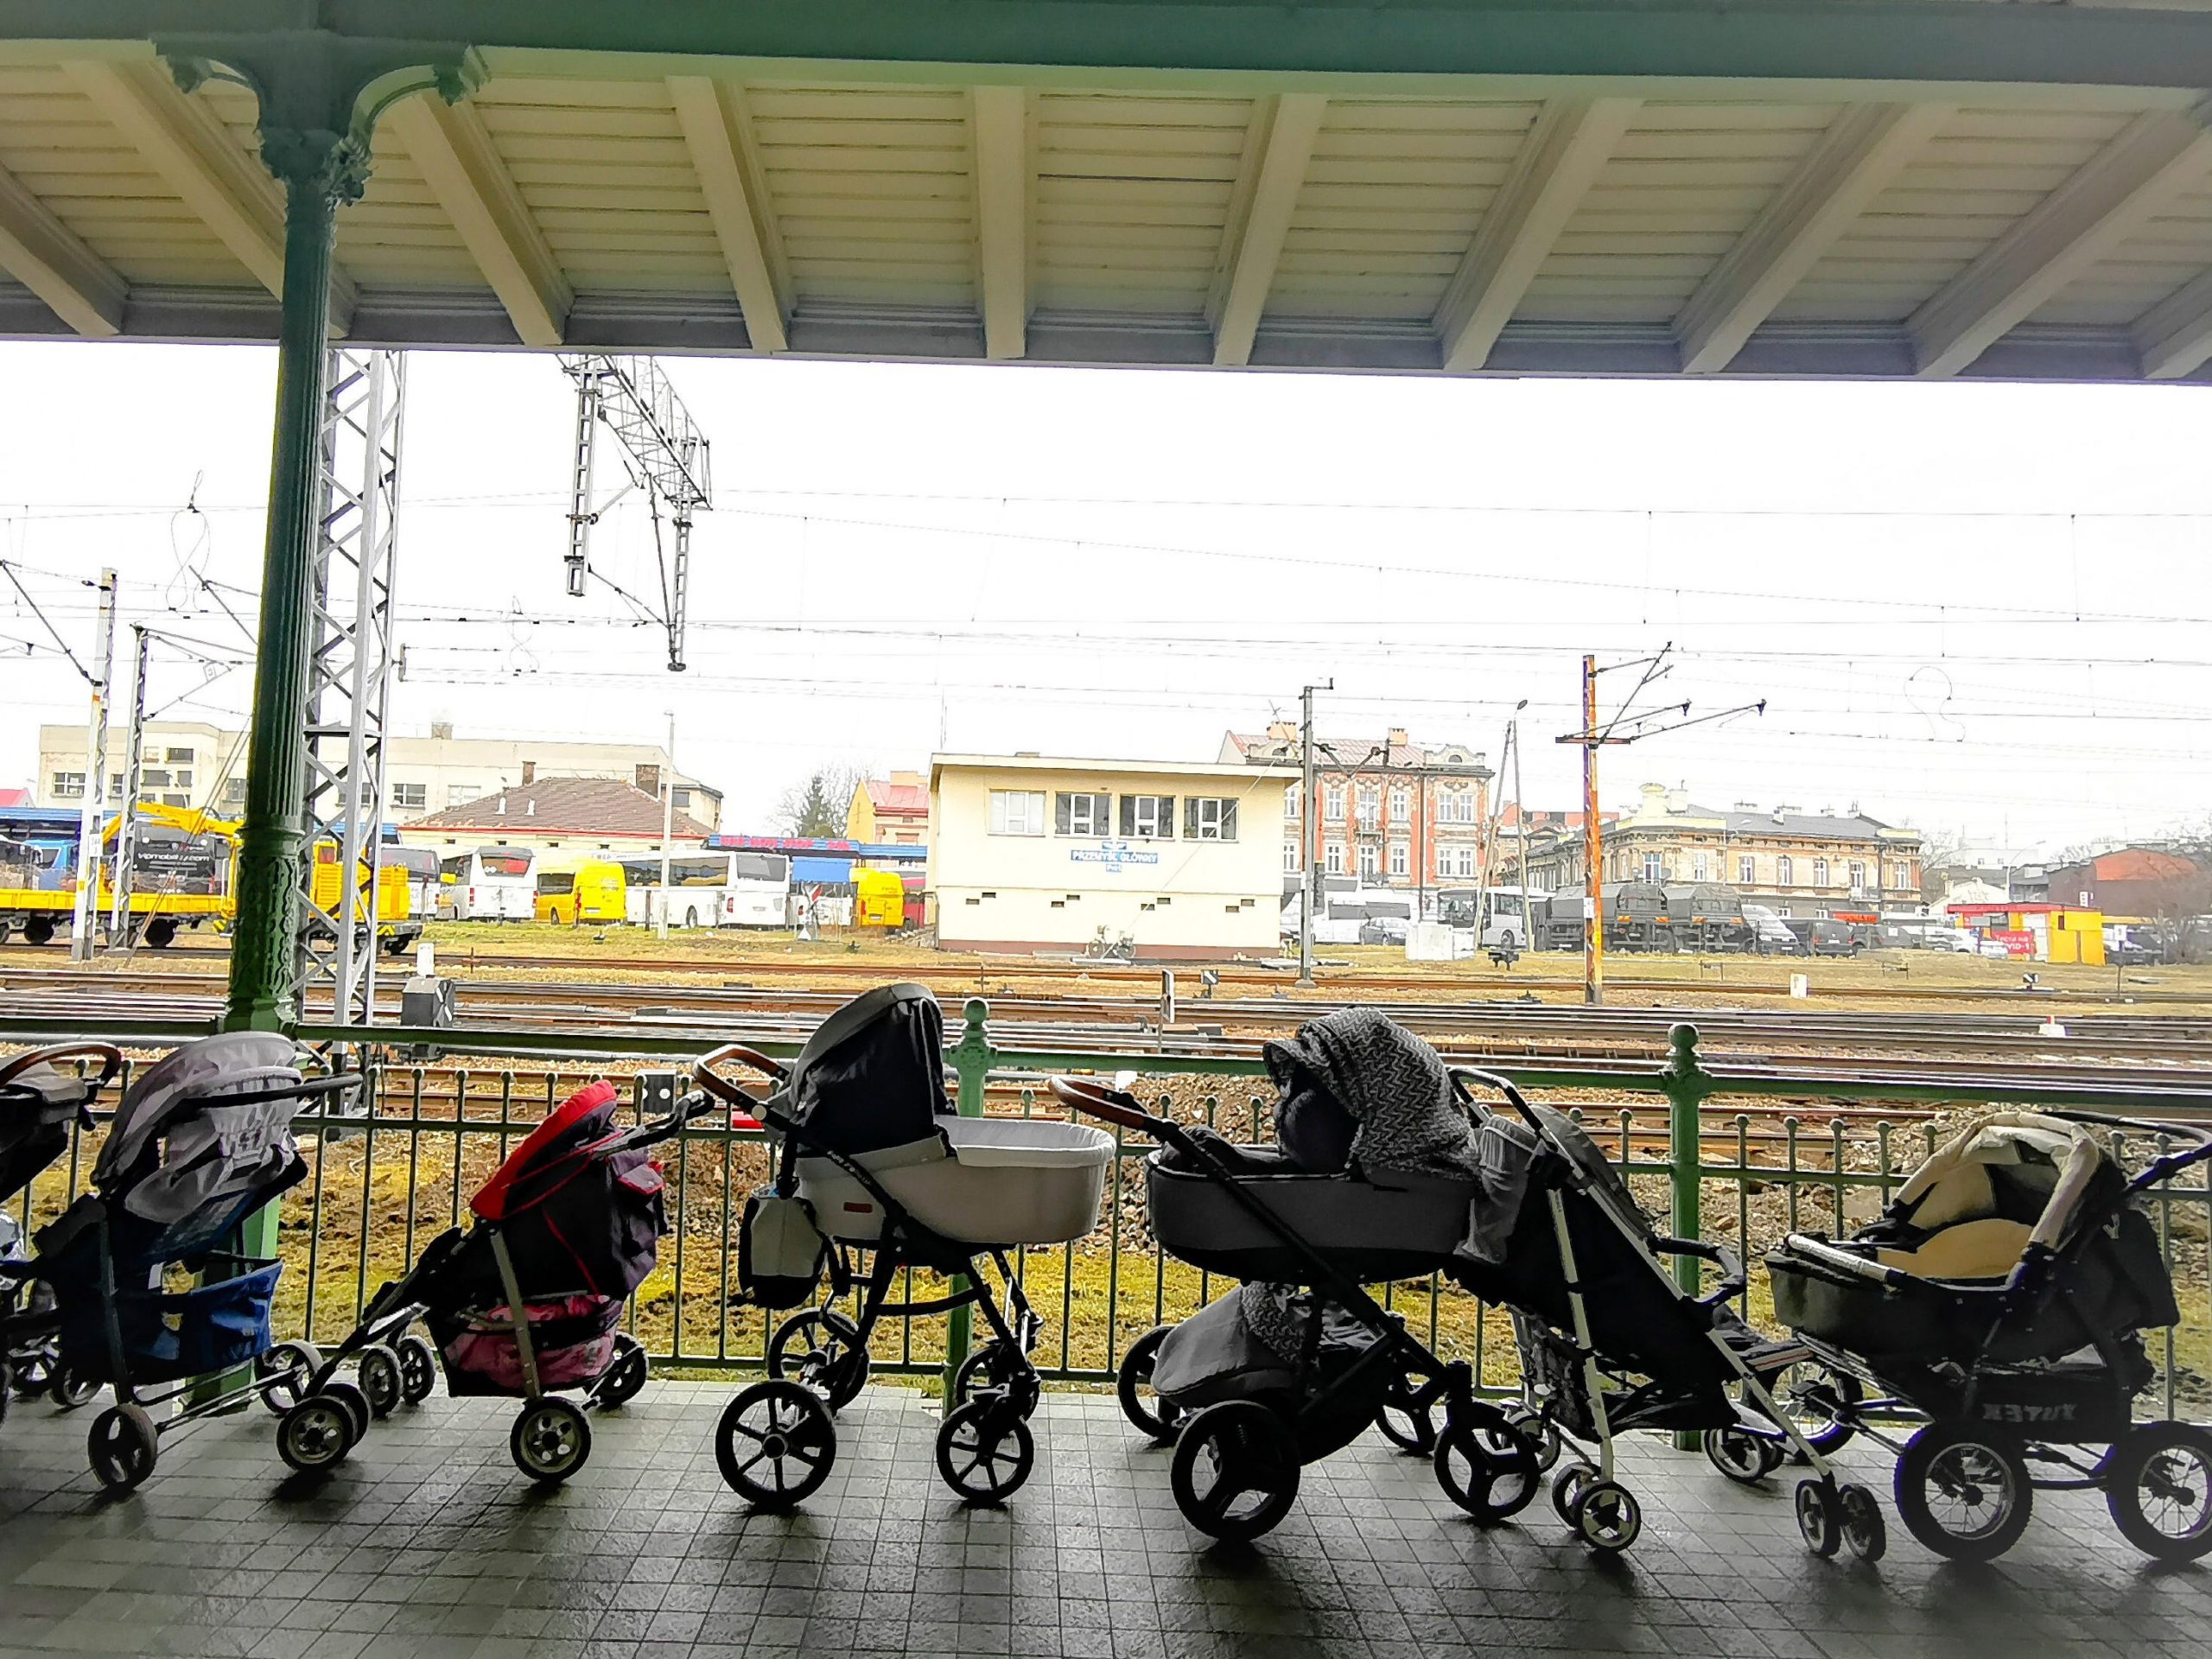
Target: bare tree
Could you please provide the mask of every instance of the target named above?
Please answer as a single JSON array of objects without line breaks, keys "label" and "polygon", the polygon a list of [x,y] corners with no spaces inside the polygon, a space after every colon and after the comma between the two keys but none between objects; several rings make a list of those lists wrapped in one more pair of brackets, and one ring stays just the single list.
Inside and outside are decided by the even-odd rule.
[{"label": "bare tree", "polygon": [[866,774],[861,769],[846,764],[818,767],[784,792],[775,818],[779,828],[788,836],[836,839],[844,836],[851,803]]}]

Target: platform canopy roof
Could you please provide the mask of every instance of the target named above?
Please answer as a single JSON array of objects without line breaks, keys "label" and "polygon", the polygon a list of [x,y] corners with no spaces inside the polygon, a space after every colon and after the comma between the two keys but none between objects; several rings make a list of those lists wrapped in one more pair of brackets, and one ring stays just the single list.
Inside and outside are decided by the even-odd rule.
[{"label": "platform canopy roof", "polygon": [[[1459,372],[2212,379],[2212,0],[10,0],[0,9],[0,334],[255,340],[276,333],[283,199],[257,156],[261,103],[298,110],[339,87],[373,146],[366,197],[340,214],[333,319],[356,342]],[[437,62],[446,98],[404,70]]]}]

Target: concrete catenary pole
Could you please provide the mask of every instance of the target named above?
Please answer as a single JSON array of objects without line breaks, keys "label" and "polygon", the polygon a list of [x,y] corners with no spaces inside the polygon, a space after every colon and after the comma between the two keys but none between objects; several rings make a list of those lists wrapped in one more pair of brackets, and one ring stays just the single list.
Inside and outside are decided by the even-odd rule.
[{"label": "concrete catenary pole", "polygon": [[92,959],[98,912],[98,892],[105,815],[108,712],[116,624],[117,576],[113,569],[102,569],[98,580],[98,614],[88,730],[88,757],[80,819],[76,890],[72,926],[72,957],[79,962]]},{"label": "concrete catenary pole", "polygon": [[667,938],[668,912],[671,904],[671,849],[673,823],[673,754],[676,739],[676,716],[673,709],[668,712],[667,764],[660,779],[664,814],[659,891],[659,913],[657,925],[657,937],[664,940]]},{"label": "concrete catenary pole", "polygon": [[1315,786],[1316,768],[1313,698],[1316,690],[1333,690],[1333,677],[1326,682],[1306,685],[1301,692],[1302,808],[1301,851],[1304,868],[1300,894],[1300,965],[1299,984],[1308,987],[1313,983],[1313,923],[1322,864],[1313,836],[1319,819]]},{"label": "concrete catenary pole", "polygon": [[1603,925],[1601,849],[1598,769],[1597,670],[1593,655],[1585,655],[1582,664],[1584,846],[1586,871],[1585,947],[1586,1004],[1598,1006],[1603,1003]]}]

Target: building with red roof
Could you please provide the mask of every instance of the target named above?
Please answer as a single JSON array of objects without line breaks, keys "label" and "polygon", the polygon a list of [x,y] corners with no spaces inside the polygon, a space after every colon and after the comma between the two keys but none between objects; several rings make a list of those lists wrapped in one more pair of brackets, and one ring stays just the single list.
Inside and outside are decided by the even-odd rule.
[{"label": "building with red roof", "polygon": [[2212,880],[2195,860],[2183,855],[2148,847],[2126,847],[2075,863],[2050,869],[2048,893],[2052,903],[2101,911],[2107,916],[2150,918],[2198,913],[2212,900]]}]

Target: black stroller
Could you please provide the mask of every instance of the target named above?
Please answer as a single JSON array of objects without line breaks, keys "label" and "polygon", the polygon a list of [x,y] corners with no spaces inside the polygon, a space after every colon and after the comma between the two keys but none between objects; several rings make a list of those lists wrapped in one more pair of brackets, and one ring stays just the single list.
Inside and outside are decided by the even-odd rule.
[{"label": "black stroller", "polygon": [[[773,1334],[766,1357],[770,1376],[736,1395],[720,1420],[715,1450],[725,1481],[755,1507],[789,1510],[816,1491],[832,1470],[836,1446],[833,1414],[857,1395],[869,1371],[868,1344],[878,1322],[980,1306],[993,1334],[970,1353],[951,1378],[952,1406],[937,1436],[937,1465],[944,1482],[969,1502],[998,1503],[1029,1478],[1035,1453],[1027,1421],[1039,1402],[1039,1378],[1029,1357],[1042,1325],[1027,1303],[1010,1256],[1026,1246],[1073,1242],[1096,1229],[1113,1141],[1095,1128],[1053,1120],[957,1116],[944,1093],[942,1012],[927,988],[903,983],[868,991],[827,1017],[788,1068],[744,1046],[725,1046],[694,1065],[700,1086],[766,1127],[774,1139],[775,1179],[748,1201],[741,1236],[741,1284],[746,1300],[775,1309],[810,1300],[827,1266],[835,1298],[857,1282],[864,1287],[857,1320],[827,1303],[787,1319]],[[892,1287],[910,1266],[965,1281],[942,1299],[892,1303]],[[774,1084],[766,1098],[753,1096],[715,1071],[726,1060],[748,1065]],[[988,1257],[1005,1285],[1005,1308],[976,1264]]]},{"label": "black stroller", "polygon": [[[271,1033],[238,1032],[207,1038],[182,1046],[139,1074],[121,1100],[85,1194],[35,1236],[38,1254],[26,1269],[54,1291],[60,1365],[77,1387],[112,1384],[118,1401],[93,1420],[88,1446],[92,1470],[111,1491],[131,1491],[153,1472],[162,1433],[252,1395],[280,1399],[296,1393],[303,1378],[296,1369],[269,1365],[270,1305],[282,1262],[239,1254],[230,1241],[246,1217],[278,1198],[307,1173],[289,1126],[302,1102],[359,1087],[358,1074],[304,1078],[291,1039]],[[183,1407],[157,1422],[146,1408],[181,1401]]]},{"label": "black stroller", "polygon": [[[2171,1275],[2145,1196],[2181,1171],[2212,1160],[2212,1130],[2069,1111],[1999,1114],[1955,1136],[1915,1172],[1882,1217],[1845,1241],[1793,1233],[1768,1259],[1777,1314],[1849,1376],[1835,1403],[1844,1429],[1863,1432],[1897,1455],[1893,1489],[1900,1517],[1922,1544],[1954,1560],[1991,1560],[2009,1549],[2028,1526],[2034,1490],[2102,1490],[2117,1529],[2142,1552],[2165,1560],[2193,1560],[2212,1550],[2212,1433],[2192,1423],[2133,1421],[2133,1404],[2155,1376],[2141,1334],[2179,1320]],[[2159,1151],[2132,1179],[2093,1130],[2139,1135]],[[1926,1422],[1900,1441],[1878,1426]]]},{"label": "black stroller", "polygon": [[[643,1344],[618,1329],[630,1294],[653,1268],[665,1221],[663,1172],[645,1149],[677,1135],[687,1122],[715,1108],[702,1095],[678,1099],[665,1090],[666,1116],[626,1130],[614,1122],[621,1103],[614,1084],[601,1080],[573,1094],[513,1149],[470,1202],[474,1224],[441,1234],[402,1278],[385,1283],[368,1301],[355,1327],[327,1357],[305,1344],[286,1344],[282,1361],[307,1381],[278,1425],[278,1453],[295,1471],[321,1471],[346,1456],[375,1420],[429,1395],[442,1358],[450,1394],[519,1398],[523,1402],[510,1431],[510,1455],[523,1473],[548,1484],[567,1479],[588,1461],[592,1440],[583,1409],[555,1391],[580,1390],[587,1405],[620,1408],[643,1389],[649,1369]],[[435,1347],[410,1329],[419,1320],[428,1325]],[[358,1385],[338,1374],[348,1361],[357,1367]]]},{"label": "black stroller", "polygon": [[[0,1211],[0,1418],[4,1418],[11,1398],[51,1397],[67,1409],[88,1402],[98,1386],[73,1376],[60,1365],[58,1318],[52,1289],[30,1276],[24,1245],[29,1215],[29,1190],[35,1179],[67,1151],[73,1133],[92,1128],[92,1104],[121,1070],[122,1054],[109,1044],[77,1043],[35,1050],[0,1061],[0,1205],[25,1194],[22,1220]],[[63,1069],[65,1062],[97,1059],[100,1069],[90,1077]]]},{"label": "black stroller", "polygon": [[[1564,1113],[1529,1103],[1508,1080],[1486,1071],[1453,1070],[1495,1171],[1491,1208],[1447,1271],[1457,1283],[1512,1313],[1525,1387],[1516,1424],[1539,1437],[1547,1462],[1558,1434],[1596,1451],[1565,1464],[1554,1477],[1551,1497],[1559,1516],[1592,1548],[1625,1550],[1641,1532],[1641,1507],[1613,1472],[1614,1437],[1631,1429],[1702,1432],[1708,1458],[1736,1480],[1758,1479],[1791,1455],[1811,1470],[1796,1489],[1796,1515],[1808,1547],[1825,1557],[1847,1546],[1860,1559],[1878,1560],[1886,1548],[1886,1527],[1874,1496],[1862,1485],[1839,1483],[1825,1456],[1850,1437],[1836,1422],[1832,1374],[1809,1344],[1763,1338],[1730,1306],[1747,1283],[1740,1260],[1724,1245],[1658,1234],[1604,1152]],[[1715,1265],[1720,1281],[1701,1295],[1678,1285],[1665,1262],[1684,1256]],[[1510,1120],[1473,1096],[1471,1084],[1501,1094],[1517,1116]],[[1809,1433],[1794,1414],[1808,1402],[1821,1412]]]}]

